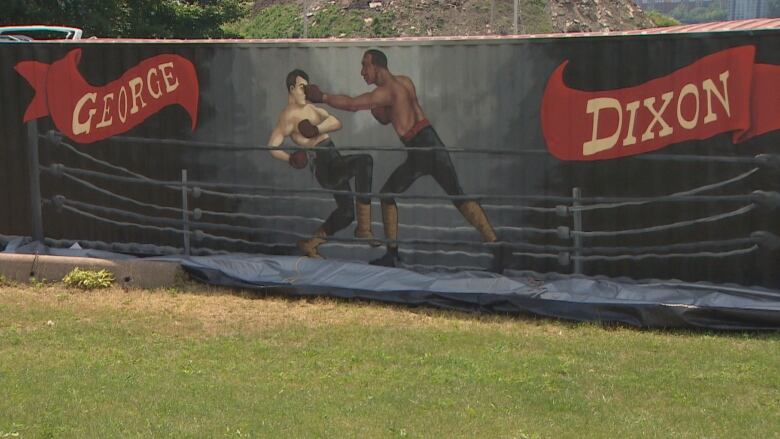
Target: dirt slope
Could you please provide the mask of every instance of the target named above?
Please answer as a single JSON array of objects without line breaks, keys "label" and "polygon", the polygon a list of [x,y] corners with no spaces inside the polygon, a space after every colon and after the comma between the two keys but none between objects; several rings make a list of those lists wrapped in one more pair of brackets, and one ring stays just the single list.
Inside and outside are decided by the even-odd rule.
[{"label": "dirt slope", "polygon": [[[514,0],[307,0],[311,19],[316,22],[320,10],[337,7],[345,16],[359,14],[368,27],[377,16],[392,22],[392,36],[476,35],[511,34],[514,30]],[[653,27],[653,23],[637,5],[631,0],[520,0],[518,33],[579,32],[587,31],[626,30]],[[256,10],[279,4],[291,4],[286,0],[258,0],[255,5]],[[362,31],[356,35],[337,35],[342,36],[364,36]],[[303,0],[297,0],[298,5],[303,9]]]}]

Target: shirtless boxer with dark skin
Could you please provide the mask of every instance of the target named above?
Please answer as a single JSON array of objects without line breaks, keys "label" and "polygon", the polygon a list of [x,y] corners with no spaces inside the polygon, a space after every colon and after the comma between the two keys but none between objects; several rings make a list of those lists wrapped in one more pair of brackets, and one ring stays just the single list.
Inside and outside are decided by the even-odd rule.
[{"label": "shirtless boxer with dark skin", "polygon": [[[363,56],[361,74],[367,84],[377,86],[373,91],[354,97],[324,93],[315,85],[308,85],[305,89],[307,100],[316,103],[324,103],[334,108],[349,111],[370,110],[377,121],[383,124],[391,124],[404,145],[408,148],[406,160],[394,170],[382,188],[381,193],[404,193],[420,176],[431,175],[448,195],[463,195],[454,167],[442,141],[427,119],[418,101],[414,84],[408,77],[392,74],[388,69],[386,56],[379,50],[367,50]],[[387,254],[371,263],[376,265],[395,266],[399,260],[397,243],[398,223],[397,205],[394,199],[383,197],[381,201],[383,222],[386,238],[392,242],[387,245]],[[496,242],[498,237],[477,200],[461,200],[452,201],[465,219],[478,230],[485,242]],[[491,271],[503,271],[503,251],[497,247],[495,251]],[[426,147],[441,147],[435,150],[415,150]]]},{"label": "shirtless boxer with dark skin", "polygon": [[[342,128],[341,122],[325,110],[306,101],[304,88],[308,83],[308,75],[300,70],[292,70],[285,79],[288,93],[288,104],[282,112],[268,142],[269,146],[276,148],[288,137],[298,145],[304,148],[320,147],[314,152],[314,176],[323,188],[351,192],[349,180],[354,177],[356,192],[369,194],[371,192],[373,165],[371,155],[365,154],[341,155],[336,149],[328,134]],[[357,208],[357,226],[354,233],[355,237],[363,239],[370,239],[369,243],[375,247],[381,244],[373,238],[371,230],[371,214],[370,197],[358,197],[356,205],[352,196],[347,194],[333,194],[337,207],[317,230],[312,238],[299,241],[298,245],[305,256],[321,258],[317,248],[326,241],[325,237],[332,235],[352,223],[355,218],[355,204]],[[275,158],[288,163],[297,169],[306,164],[298,163],[292,155],[280,149],[273,149],[269,152]]]}]

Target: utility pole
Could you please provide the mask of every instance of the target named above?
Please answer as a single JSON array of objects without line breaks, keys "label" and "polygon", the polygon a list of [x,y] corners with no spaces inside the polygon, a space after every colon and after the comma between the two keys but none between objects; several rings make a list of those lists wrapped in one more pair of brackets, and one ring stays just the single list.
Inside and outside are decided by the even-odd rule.
[{"label": "utility pole", "polygon": [[[525,31],[519,28],[522,26],[522,16],[521,18],[522,13],[521,0],[514,0],[514,34],[518,34]],[[520,27],[519,26],[520,23]]]},{"label": "utility pole", "polygon": [[491,0],[490,19],[490,29],[491,33],[495,33],[494,24],[494,16],[495,4],[495,0]]},{"label": "utility pole", "polygon": [[308,38],[308,0],[304,0],[303,5],[303,19],[304,25],[303,34],[303,38]]}]

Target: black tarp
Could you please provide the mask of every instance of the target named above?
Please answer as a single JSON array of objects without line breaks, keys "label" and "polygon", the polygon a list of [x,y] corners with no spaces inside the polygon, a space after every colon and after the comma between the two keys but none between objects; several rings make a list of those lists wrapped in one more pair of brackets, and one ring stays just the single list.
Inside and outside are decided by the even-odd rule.
[{"label": "black tarp", "polygon": [[[195,279],[212,285],[270,291],[289,296],[315,296],[367,300],[387,303],[484,313],[525,314],[577,321],[592,321],[606,323],[619,323],[642,328],[700,328],[728,330],[780,329],[780,292],[763,288],[675,281],[593,278],[582,276],[514,272],[500,275],[476,271],[421,273],[405,269],[378,267],[362,263],[319,260],[301,257],[239,254],[208,256],[166,256],[148,259],[176,261]],[[113,258],[125,258],[129,256],[105,251],[70,248],[53,248],[22,238],[0,240],[0,244],[7,243],[6,252]]]}]

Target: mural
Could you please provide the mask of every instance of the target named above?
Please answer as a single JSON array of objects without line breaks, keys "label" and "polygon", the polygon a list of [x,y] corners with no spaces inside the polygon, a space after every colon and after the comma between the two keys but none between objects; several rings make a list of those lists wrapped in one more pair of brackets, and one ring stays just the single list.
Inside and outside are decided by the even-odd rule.
[{"label": "mural", "polygon": [[222,252],[303,256],[407,268],[418,272],[477,270],[516,275],[550,272],[641,279],[672,279],[780,287],[780,217],[777,87],[772,86],[780,60],[778,32],[533,39],[316,42],[94,42],[0,45],[0,183],[0,235],[41,235],[52,245],[93,247],[142,255],[175,253],[210,254]]},{"label": "mural", "polygon": [[174,55],[160,55],[144,60],[124,73],[122,77],[102,87],[93,87],[81,76],[77,68],[82,51],[75,48],[63,58],[50,65],[34,61],[24,61],[16,64],[15,69],[35,89],[35,94],[24,115],[23,122],[50,115],[59,131],[68,138],[79,143],[92,143],[127,131],[168,105],[179,104],[189,113],[193,130],[197,124],[198,82],[194,66],[183,57]]},{"label": "mural", "polygon": [[646,153],[689,140],[707,139],[723,132],[733,132],[733,142],[738,143],[780,128],[780,109],[777,104],[780,94],[772,82],[780,77],[780,66],[755,64],[755,46],[744,46],[718,52],[703,58],[666,76],[629,88],[599,92],[582,92],[565,87],[563,76],[567,61],[554,71],[548,83],[542,103],[543,128],[550,153],[563,160],[600,160]]},{"label": "mural", "polygon": [[[373,163],[371,156],[367,154],[355,154],[343,156],[338,152],[328,133],[341,129],[341,121],[322,108],[315,106],[310,102],[321,103],[321,101],[307,100],[308,75],[304,71],[297,69],[288,74],[285,82],[288,92],[288,104],[282,112],[268,142],[269,147],[279,147],[286,136],[296,144],[304,148],[317,148],[311,169],[316,180],[323,188],[338,191],[332,194],[337,207],[317,230],[312,238],[298,241],[298,245],[303,254],[308,257],[323,258],[316,249],[326,241],[325,237],[330,236],[350,225],[355,219],[355,202],[351,194],[352,190],[350,179],[355,178],[355,186],[359,193],[370,194],[372,185]],[[369,239],[372,246],[380,245],[373,238],[371,227],[371,217],[370,198],[363,196],[357,200],[357,227],[354,233],[356,238]],[[308,161],[306,150],[299,150],[290,154],[281,150],[271,150],[272,157],[289,163],[295,170],[307,167]]]},{"label": "mural", "polygon": [[[376,86],[373,90],[355,97],[340,95],[326,94],[316,85],[311,84],[304,87],[306,99],[315,103],[324,103],[334,108],[349,111],[370,110],[374,118],[382,125],[391,124],[404,146],[408,148],[406,159],[394,169],[380,190],[382,218],[385,236],[388,240],[387,251],[381,258],[374,260],[372,264],[395,267],[398,261],[398,209],[392,194],[404,193],[420,177],[428,175],[450,196],[454,205],[468,222],[478,230],[486,242],[497,242],[497,237],[483,210],[476,201],[463,198],[464,192],[460,186],[456,171],[444,144],[427,118],[418,101],[414,84],[408,76],[395,75],[389,71],[387,56],[379,50],[372,49],[365,52],[361,62],[362,68],[360,73],[366,84]],[[496,253],[491,269],[498,272],[503,271],[500,248]]]}]

